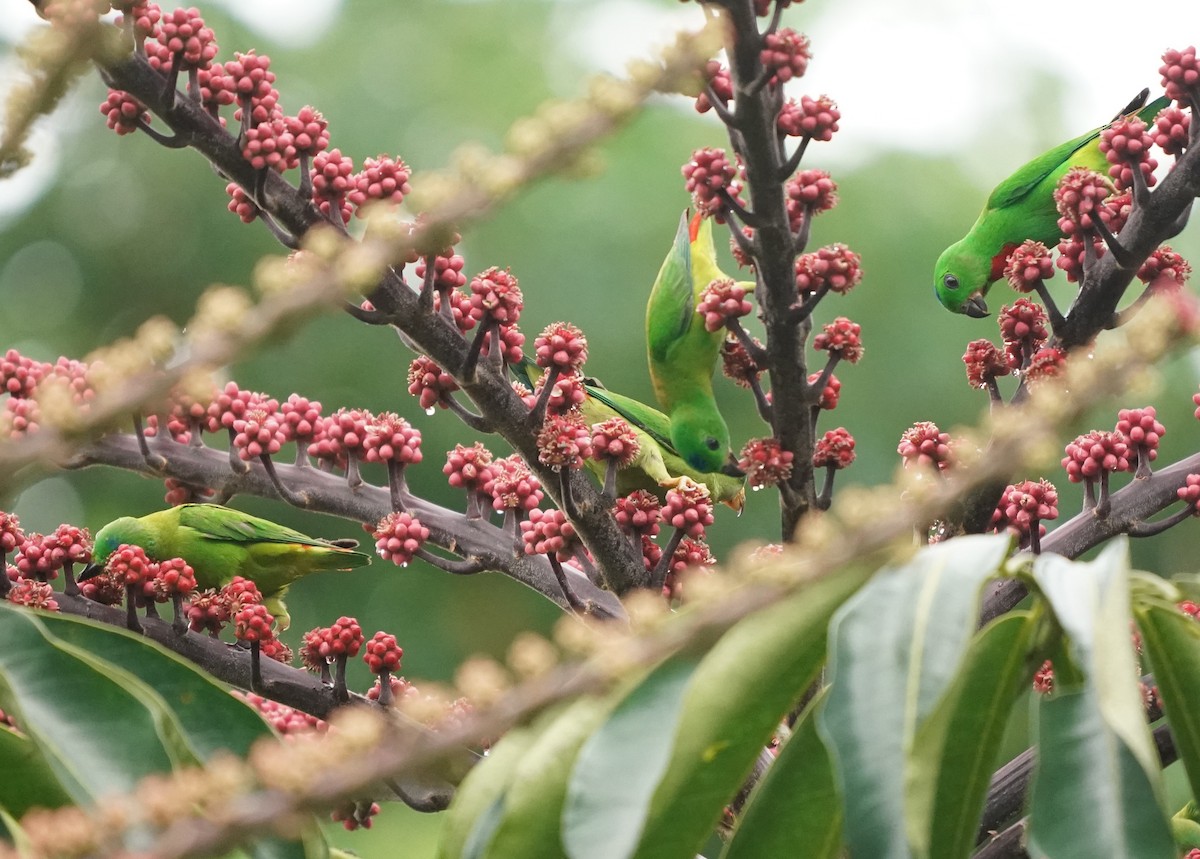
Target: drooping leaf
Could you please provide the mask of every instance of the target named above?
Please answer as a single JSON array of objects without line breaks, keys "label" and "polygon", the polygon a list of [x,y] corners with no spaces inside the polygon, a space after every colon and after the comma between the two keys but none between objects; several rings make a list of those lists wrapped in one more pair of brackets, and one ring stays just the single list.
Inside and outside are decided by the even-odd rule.
[{"label": "drooping leaf", "polygon": [[721,859],[759,859],[763,857],[787,856],[791,859],[836,859],[842,851],[842,802],[837,790],[831,758],[816,728],[815,712],[827,696],[827,688],[810,702],[764,777],[752,792]]},{"label": "drooping leaf", "polygon": [[570,859],[623,859],[632,855],[644,826],[652,798],[669,761],[673,738],[677,727],[681,702],[697,664],[693,657],[684,656],[668,659],[654,670],[626,696],[580,749],[568,788],[562,819],[562,839]]},{"label": "drooping leaf", "polygon": [[106,670],[103,662],[51,636],[39,616],[30,611],[0,604],[0,695],[49,762],[61,784],[76,803],[88,803],[105,794],[130,791],[140,779],[152,773],[170,771],[176,762],[190,758],[188,751],[178,743],[179,731],[165,731],[166,710],[153,691],[122,670]]},{"label": "drooping leaf", "polygon": [[[72,802],[87,805],[106,793],[129,790],[144,776],[198,763],[223,750],[244,756],[253,741],[273,735],[261,717],[198,669],[153,642],[119,629],[74,616],[32,612],[0,603],[0,683],[23,724],[29,718],[29,740]],[[299,839],[261,838],[246,846],[247,853],[260,859],[318,859],[328,855],[328,846],[314,819],[308,833]],[[39,790],[29,805],[58,806],[53,790]],[[103,757],[105,764],[92,768],[96,756]]]},{"label": "drooping leaf", "polygon": [[831,750],[846,806],[845,839],[853,856],[908,857],[905,793],[905,764],[919,726],[945,692],[976,629],[981,585],[998,571],[1009,550],[1010,540],[1000,536],[971,536],[923,548],[907,562],[883,570],[836,613],[830,628],[830,696],[818,716],[818,725]]},{"label": "drooping leaf", "polygon": [[1161,769],[1153,739],[1146,724],[1130,632],[1131,608],[1127,541],[1114,540],[1093,562],[1077,562],[1053,555],[1040,555],[1033,564],[1033,579],[1063,629],[1074,665],[1083,681],[1036,703],[1038,758],[1032,795],[1029,847],[1032,856],[1062,856],[1064,850],[1085,855],[1098,851],[1111,857],[1170,857],[1175,851],[1162,801]]},{"label": "drooping leaf", "polygon": [[844,568],[814,582],[767,609],[741,621],[721,637],[696,668],[683,699],[669,765],[657,789],[635,856],[641,859],[692,859],[718,822],[725,807],[741,787],[777,726],[817,677],[825,658],[829,618],[872,574],[876,567],[865,564]]},{"label": "drooping leaf", "polygon": [[954,859],[971,854],[980,818],[1008,718],[1015,703],[1030,680],[1029,652],[1037,621],[1031,612],[1012,612],[995,620],[976,635],[945,695],[918,730],[909,759],[907,793],[909,841],[916,856]]},{"label": "drooping leaf", "polygon": [[[526,749],[514,771],[511,784],[504,797],[504,817],[490,844],[489,859],[519,859],[532,855],[548,857],[566,856],[566,849],[563,843],[563,811],[572,770],[581,748],[612,710],[618,699],[582,698],[555,712],[552,720],[538,724],[537,739]],[[636,684],[637,678],[630,678],[630,685]]]},{"label": "drooping leaf", "polygon": [[1099,711],[1106,723],[1140,763],[1157,795],[1162,796],[1160,773],[1157,752],[1145,719],[1142,697],[1138,687],[1138,670],[1131,640],[1132,614],[1127,540],[1119,539],[1108,544],[1097,558],[1090,562],[1072,561],[1057,555],[1040,555],[1033,564],[1033,576],[1039,590],[1049,603],[1066,635],[1073,661],[1085,675],[1094,690]]},{"label": "drooping leaf", "polygon": [[243,757],[254,741],[272,734],[265,722],[250,707],[235,698],[222,686],[179,656],[149,640],[120,629],[94,623],[69,615],[55,615],[43,618],[46,628],[58,640],[68,642],[135,675],[157,692],[179,722],[190,746],[200,757],[206,759],[216,752],[227,751]]}]

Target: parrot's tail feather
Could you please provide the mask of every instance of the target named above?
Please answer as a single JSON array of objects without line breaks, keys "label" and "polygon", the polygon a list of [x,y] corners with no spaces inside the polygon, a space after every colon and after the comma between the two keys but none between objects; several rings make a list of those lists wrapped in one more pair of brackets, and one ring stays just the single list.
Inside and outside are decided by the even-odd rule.
[{"label": "parrot's tail feather", "polygon": [[1111,122],[1114,122],[1140,110],[1145,105],[1150,93],[1150,88],[1145,88],[1136,96],[1121,110],[1114,116]]}]

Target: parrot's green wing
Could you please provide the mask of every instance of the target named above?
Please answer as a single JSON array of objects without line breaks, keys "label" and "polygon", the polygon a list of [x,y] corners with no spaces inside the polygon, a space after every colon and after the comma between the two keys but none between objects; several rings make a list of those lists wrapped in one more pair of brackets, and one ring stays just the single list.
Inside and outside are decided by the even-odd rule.
[{"label": "parrot's green wing", "polygon": [[186,504],[179,507],[179,524],[199,532],[209,539],[242,543],[270,543],[295,544],[325,548],[334,548],[326,541],[313,538],[279,524],[243,513],[234,509],[217,505],[201,504]]},{"label": "parrot's green wing", "polygon": [[996,187],[987,202],[987,209],[994,210],[1016,205],[1026,198],[1030,192],[1060,167],[1076,152],[1098,137],[1102,128],[1098,128],[1075,139],[1062,144],[1044,153],[1023,166]]},{"label": "parrot's green wing", "polygon": [[[987,209],[999,209],[1018,204],[1036,187],[1065,163],[1077,152],[1098,139],[1107,124],[1096,128],[1072,140],[1059,145],[1029,162],[996,187],[987,202]],[[1148,122],[1171,101],[1164,96],[1145,106],[1145,101],[1149,91],[1144,90],[1113,119],[1115,120],[1136,112],[1142,120]]]},{"label": "parrot's green wing", "polygon": [[631,398],[597,387],[588,385],[585,389],[588,395],[602,403],[635,427],[648,435],[656,444],[669,453],[679,456],[670,440],[670,423],[668,418],[661,412]]},{"label": "parrot's green wing", "polygon": [[669,362],[672,349],[691,329],[695,316],[696,297],[692,274],[691,238],[687,212],[682,215],[671,253],[666,257],[652,289],[647,309],[647,343],[652,359],[661,362]]},{"label": "parrot's green wing", "polygon": [[[586,379],[583,412],[588,422],[597,423],[615,415],[628,422],[638,435],[641,448],[633,463],[618,474],[618,491],[624,494],[636,488],[644,488],[661,496],[663,487],[685,476],[707,486],[714,499],[740,511],[744,502],[743,478],[719,473],[704,473],[690,466],[680,455],[670,440],[670,420],[665,414],[641,402],[606,389],[594,379]],[[521,383],[530,389],[542,370],[526,357],[509,367]],[[587,464],[600,480],[604,479],[603,466],[590,459]]]}]

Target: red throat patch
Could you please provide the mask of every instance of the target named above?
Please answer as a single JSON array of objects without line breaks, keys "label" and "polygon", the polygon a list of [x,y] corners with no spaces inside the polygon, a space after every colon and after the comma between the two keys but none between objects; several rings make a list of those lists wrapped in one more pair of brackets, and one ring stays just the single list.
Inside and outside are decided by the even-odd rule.
[{"label": "red throat patch", "polygon": [[1009,243],[1004,245],[998,254],[993,257],[991,263],[991,269],[989,275],[989,282],[993,282],[1003,277],[1004,271],[1009,255],[1020,246],[1015,243]]},{"label": "red throat patch", "polygon": [[689,224],[689,242],[693,243],[696,241],[702,218],[702,214],[698,211],[692,218]]}]

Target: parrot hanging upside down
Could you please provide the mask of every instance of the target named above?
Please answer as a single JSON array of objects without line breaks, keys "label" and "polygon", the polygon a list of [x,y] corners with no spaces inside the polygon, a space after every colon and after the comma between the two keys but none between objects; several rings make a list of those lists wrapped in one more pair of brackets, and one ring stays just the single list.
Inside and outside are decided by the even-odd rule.
[{"label": "parrot hanging upside down", "polygon": [[695,311],[703,292],[714,279],[727,279],[717,266],[711,220],[697,215],[689,221],[686,212],[682,217],[672,249],[667,256],[654,283],[647,306],[646,325],[649,370],[656,396],[668,422],[671,447],[696,472],[742,476],[729,450],[729,431],[713,397],[712,378],[726,331],[707,332],[702,316]]},{"label": "parrot hanging upside down", "polygon": [[111,554],[122,544],[137,545],[154,561],[182,557],[193,569],[199,589],[221,588],[238,575],[254,581],[282,631],[291,623],[283,599],[289,584],[309,574],[324,571],[345,571],[371,563],[371,556],[351,550],[356,541],[331,542],[312,538],[289,528],[224,506],[209,504],[186,504],[137,518],[124,516],[103,527],[95,536],[92,565],[80,576],[84,579],[101,571]]},{"label": "parrot hanging upside down", "polygon": [[[978,318],[989,315],[984,298],[991,285],[1002,276],[1008,255],[1026,239],[1033,239],[1047,245],[1055,244],[1061,236],[1053,194],[1059,181],[1071,168],[1079,166],[1106,173],[1109,165],[1099,146],[1100,134],[1106,126],[1102,126],[1046,152],[1023,166],[994,189],[977,221],[966,236],[943,252],[935,267],[935,293],[941,304],[951,311]],[[1143,108],[1150,91],[1144,89],[1114,120],[1136,113],[1144,121],[1149,122],[1170,101],[1163,96]]]},{"label": "parrot hanging upside down", "polygon": [[[677,485],[681,477],[687,477],[707,487],[713,500],[723,503],[740,513],[745,503],[744,478],[720,472],[703,472],[690,466],[677,452],[670,439],[670,421],[663,413],[638,401],[605,389],[595,379],[585,379],[585,397],[581,407],[585,421],[591,426],[614,416],[622,418],[634,429],[639,445],[638,454],[629,465],[617,472],[617,492],[624,495],[639,489],[651,491],[661,499],[665,489]],[[521,383],[532,390],[536,379],[543,371],[527,357],[519,363],[510,367]],[[606,466],[589,458],[584,464],[603,482]]]}]

